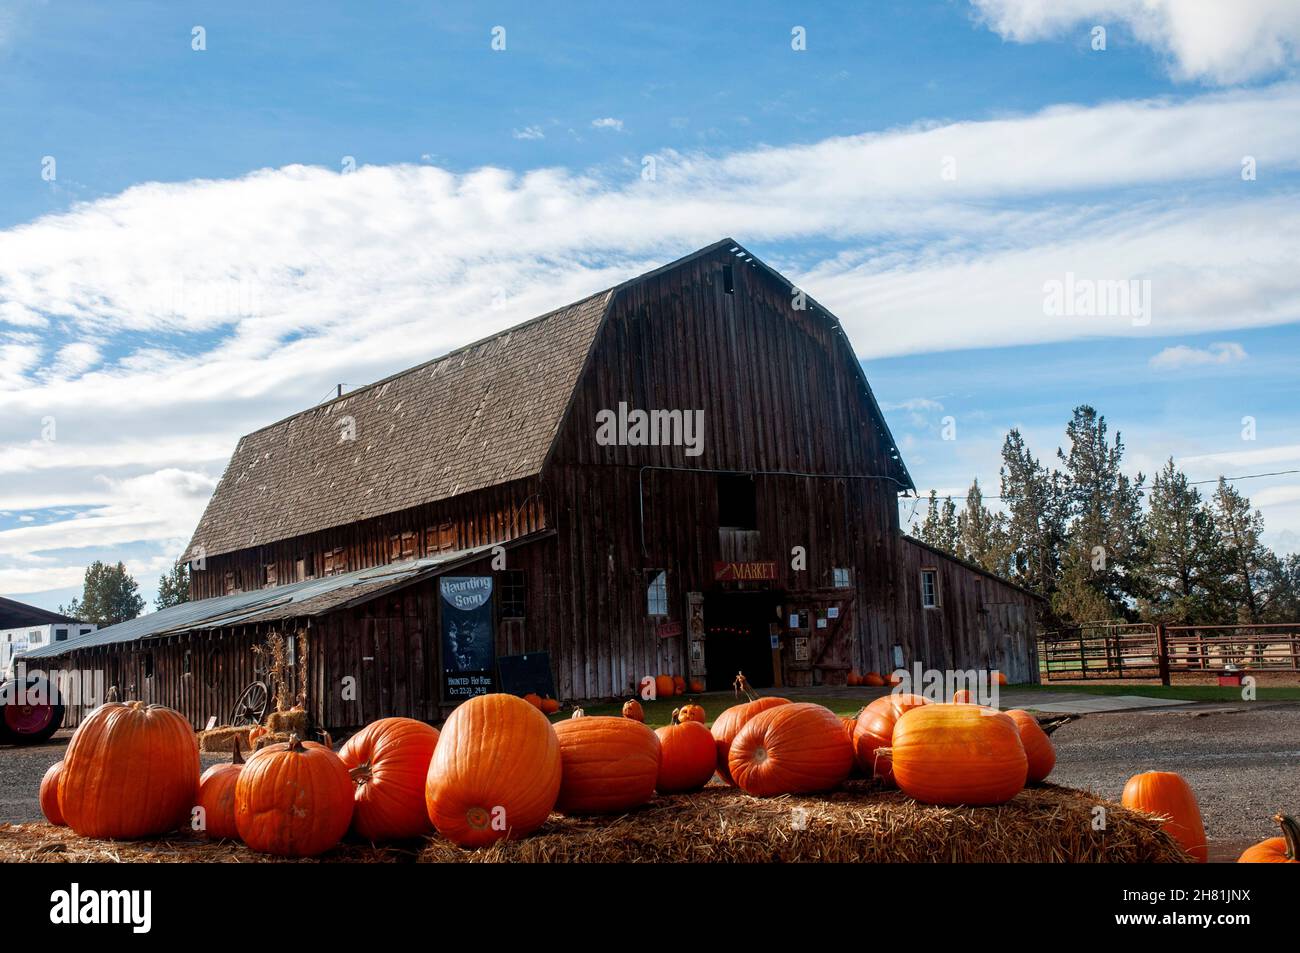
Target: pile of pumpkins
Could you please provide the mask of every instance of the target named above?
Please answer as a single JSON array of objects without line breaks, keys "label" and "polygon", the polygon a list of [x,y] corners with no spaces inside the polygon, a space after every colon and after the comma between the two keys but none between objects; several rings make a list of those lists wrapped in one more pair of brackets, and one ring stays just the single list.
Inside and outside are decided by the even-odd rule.
[{"label": "pile of pumpkins", "polygon": [[[698,791],[717,775],[754,797],[834,790],[855,771],[896,786],[919,802],[944,805],[999,805],[1050,774],[1056,758],[1051,741],[1033,717],[1022,711],[1000,712],[967,702],[933,703],[920,696],[896,693],[875,700],[852,719],[842,719],[824,706],[772,697],[755,698],[725,710],[708,729],[703,708],[691,702],[675,710],[670,724],[653,731],[637,717],[575,715],[554,724],[529,700],[505,693],[471,697],[454,711],[441,730],[400,716],[376,721],[348,740],[340,751],[296,738],[210,768],[200,776],[195,734],[179,712],[142,702],[108,703],[87,716],[70,741],[65,759],[51,768],[41,785],[41,805],[48,819],[85,836],[118,839],[147,837],[189,827],[211,838],[239,838],[252,849],[282,856],[314,856],[335,847],[347,833],[373,843],[438,834],[465,848],[477,847],[535,832],[554,810],[569,815],[622,813],[663,794]],[[1181,776],[1150,771],[1129,780],[1122,804],[1166,818],[1165,825],[1193,857],[1205,861],[1205,835],[1195,797]],[[1284,835],[1250,849],[1260,856],[1293,859],[1299,830],[1291,819],[1280,818]]]}]

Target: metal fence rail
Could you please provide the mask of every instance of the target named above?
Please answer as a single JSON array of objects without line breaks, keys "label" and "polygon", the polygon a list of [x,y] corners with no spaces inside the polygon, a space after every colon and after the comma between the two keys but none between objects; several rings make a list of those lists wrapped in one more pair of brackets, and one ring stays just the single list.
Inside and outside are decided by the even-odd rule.
[{"label": "metal fence rail", "polygon": [[1043,634],[1039,641],[1040,670],[1045,680],[1159,678],[1167,685],[1171,673],[1227,674],[1236,671],[1300,672],[1300,623],[1203,626],[1175,626],[1156,623],[1093,623]]}]

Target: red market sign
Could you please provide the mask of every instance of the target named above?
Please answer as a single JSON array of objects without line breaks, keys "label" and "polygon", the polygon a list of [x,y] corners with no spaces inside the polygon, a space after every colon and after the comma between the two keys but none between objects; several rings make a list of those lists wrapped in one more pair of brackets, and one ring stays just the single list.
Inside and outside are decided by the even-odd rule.
[{"label": "red market sign", "polygon": [[715,581],[773,581],[777,579],[777,564],[773,562],[714,562],[714,575]]},{"label": "red market sign", "polygon": [[666,638],[680,636],[684,630],[682,622],[678,621],[659,623],[656,627],[656,633],[659,638]]}]

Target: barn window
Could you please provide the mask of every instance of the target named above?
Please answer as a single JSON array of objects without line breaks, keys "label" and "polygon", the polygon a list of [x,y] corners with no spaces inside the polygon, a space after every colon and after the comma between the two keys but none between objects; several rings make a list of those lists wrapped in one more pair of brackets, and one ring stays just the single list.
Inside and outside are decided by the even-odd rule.
[{"label": "barn window", "polygon": [[276,565],[273,563],[263,564],[263,578],[264,586],[269,587],[273,587],[277,585],[278,581],[278,573]]},{"label": "barn window", "polygon": [[142,655],[143,678],[152,678],[154,674],[154,661],[152,652],[147,652]]},{"label": "barn window", "polygon": [[668,598],[666,570],[650,570],[651,580],[647,590],[647,611],[650,616],[668,616]]},{"label": "barn window", "polygon": [[399,534],[393,534],[390,538],[390,561],[394,561],[415,558],[417,536],[413,531]]},{"label": "barn window", "polygon": [[446,521],[436,527],[429,527],[426,531],[426,552],[432,554],[450,551],[455,549],[456,543],[454,522]]},{"label": "barn window", "polygon": [[191,674],[191,650],[185,650],[183,657],[183,674]]},{"label": "barn window", "polygon": [[525,617],[525,573],[520,570],[509,570],[502,573],[499,587],[501,612],[502,618],[514,618],[521,619]]},{"label": "barn window", "polygon": [[931,569],[921,569],[921,585],[922,605],[926,608],[937,608],[939,604],[939,598],[937,570]]},{"label": "barn window", "polygon": [[344,552],[341,547],[323,554],[323,575],[330,575],[337,574],[344,571],[345,567]]},{"label": "barn window", "polygon": [[840,567],[834,567],[832,570],[832,587],[838,589],[845,589],[852,588],[852,576],[850,568]]},{"label": "barn window", "polygon": [[314,572],[309,572],[309,557],[299,557],[295,563],[295,569],[296,581],[303,581],[310,577],[314,576]]},{"label": "barn window", "polygon": [[60,628],[55,630],[55,641],[62,641],[66,640],[68,636],[68,632],[66,628]]},{"label": "barn window", "polygon": [[743,475],[723,474],[718,477],[717,488],[719,527],[727,529],[752,530],[757,529],[756,506],[756,483],[751,477]]},{"label": "barn window", "polygon": [[729,294],[734,294],[734,275],[733,266],[729,264],[724,264],[722,268],[723,284],[724,293]]}]

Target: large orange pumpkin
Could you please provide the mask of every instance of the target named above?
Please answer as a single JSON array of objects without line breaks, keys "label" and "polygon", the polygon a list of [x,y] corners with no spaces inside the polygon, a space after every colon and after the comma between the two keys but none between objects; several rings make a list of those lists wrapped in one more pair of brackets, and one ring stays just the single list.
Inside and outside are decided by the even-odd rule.
[{"label": "large orange pumpkin", "polygon": [[930,702],[922,696],[906,693],[893,693],[874,700],[858,714],[852,734],[856,763],[865,776],[879,778],[888,783],[893,783],[891,761],[888,752],[892,740],[895,724],[903,712]]},{"label": "large orange pumpkin", "polygon": [[921,802],[943,805],[987,805],[1007,802],[1023,788],[1029,766],[1016,723],[1005,714],[969,704],[929,704],[907,710],[896,720],[890,750],[894,780],[905,793]]},{"label": "large orange pumpkin", "polygon": [[699,721],[679,721],[656,729],[660,742],[662,755],[656,788],[663,793],[670,793],[697,790],[705,786],[716,771],[716,748],[712,733]]},{"label": "large orange pumpkin", "polygon": [[1188,783],[1178,773],[1153,771],[1135,775],[1126,783],[1120,803],[1125,807],[1163,818],[1162,825],[1196,861],[1204,863],[1208,858],[1207,840],[1198,803]]},{"label": "large orange pumpkin", "polygon": [[238,835],[235,812],[235,787],[245,762],[236,736],[234,743],[231,762],[212,766],[205,770],[201,776],[195,805],[203,809],[201,834],[212,839],[236,839]]},{"label": "large orange pumpkin", "polygon": [[739,732],[730,746],[728,764],[735,784],[746,793],[758,796],[769,796],[831,790],[847,779],[853,765],[853,749],[840,718],[823,706],[810,703],[795,703],[773,707],[757,714]]},{"label": "large orange pumpkin", "polygon": [[344,764],[336,753],[316,742],[303,742],[295,736],[289,742],[269,745],[256,752],[245,764],[236,782],[235,793],[236,824],[240,838],[252,849],[279,856],[298,857],[315,856],[335,846],[349,829],[354,807],[354,785]]},{"label": "large orange pumpkin", "polygon": [[[58,784],[64,761],[58,761],[47,770],[42,779],[39,790],[39,801],[42,812],[50,824],[58,826],[66,826],[58,802]],[[710,737],[710,758],[712,759],[713,746]]]},{"label": "large orange pumpkin", "polygon": [[416,719],[391,717],[375,721],[348,740],[339,754],[355,786],[352,828],[360,837],[372,841],[394,840],[418,837],[430,831],[432,827],[424,801],[424,790],[429,768],[439,737],[438,730]]},{"label": "large orange pumpkin", "polygon": [[[429,816],[440,834],[459,845],[469,847],[485,845],[501,839],[522,837],[542,826],[555,805],[561,782],[562,769],[559,743],[555,729],[545,715],[514,695],[489,694],[473,697],[459,706],[445,722],[429,768],[425,794]],[[586,722],[586,718],[567,719],[563,724]]]},{"label": "large orange pumpkin", "polygon": [[593,814],[618,812],[646,803],[652,798],[659,773],[661,756],[660,743],[657,734],[645,725],[626,718],[610,717],[587,717],[582,719],[562,721],[555,726],[563,769],[556,810],[566,814]]},{"label": "large orange pumpkin", "polygon": [[1051,740],[1038,723],[1029,713],[1018,709],[1005,712],[1016,723],[1028,761],[1027,783],[1035,783],[1043,781],[1053,769],[1056,761],[1056,754]]},{"label": "large orange pumpkin", "polygon": [[1238,863],[1300,863],[1300,827],[1294,818],[1279,814],[1272,819],[1281,826],[1282,836],[1269,838],[1246,849],[1238,859]]},{"label": "large orange pumpkin", "polygon": [[660,698],[669,698],[673,696],[675,692],[675,685],[673,677],[665,674],[661,674],[656,677],[656,695]]},{"label": "large orange pumpkin", "polygon": [[188,822],[198,789],[200,765],[196,736],[186,719],[171,708],[135,701],[106,703],[93,711],[76,730],[68,746],[59,780],[58,801],[65,821],[78,835],[102,838],[127,839],[145,837],[174,830]]},{"label": "large orange pumpkin", "polygon": [[729,750],[734,738],[749,720],[763,711],[776,706],[790,704],[789,700],[777,697],[767,696],[726,709],[714,722],[711,729],[717,749],[717,770],[722,779],[728,783],[733,783],[728,764]]}]

